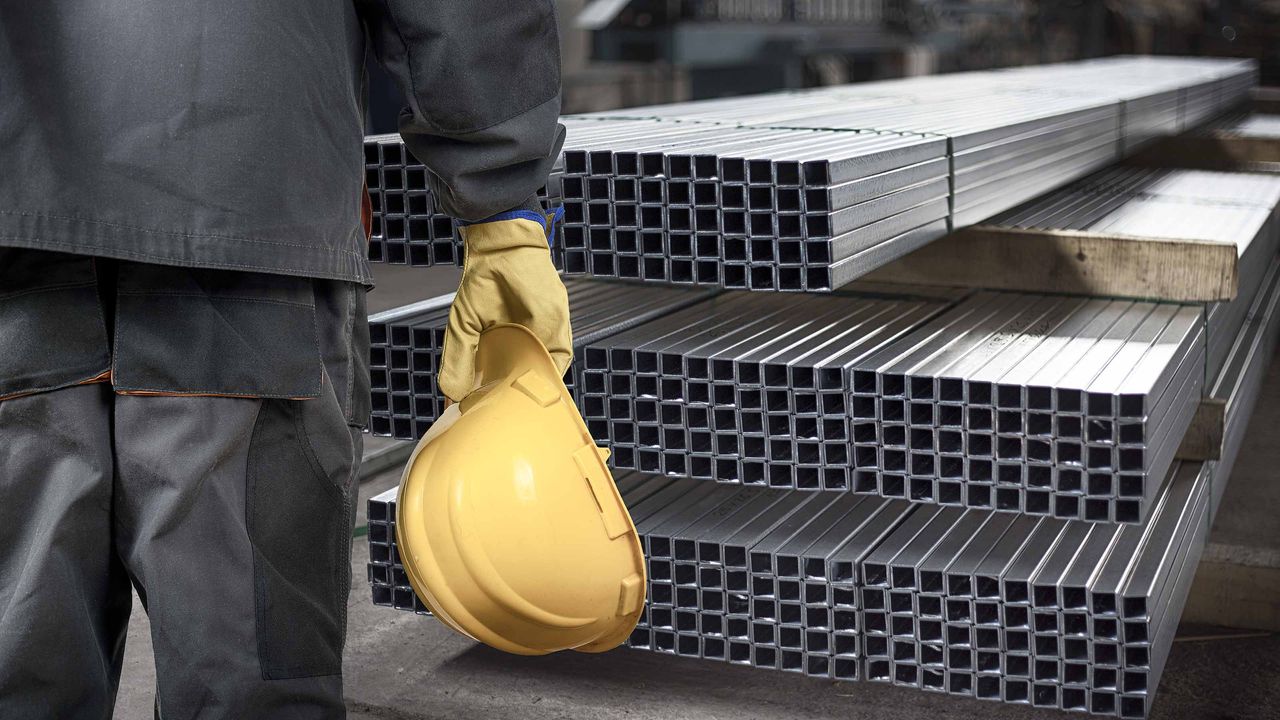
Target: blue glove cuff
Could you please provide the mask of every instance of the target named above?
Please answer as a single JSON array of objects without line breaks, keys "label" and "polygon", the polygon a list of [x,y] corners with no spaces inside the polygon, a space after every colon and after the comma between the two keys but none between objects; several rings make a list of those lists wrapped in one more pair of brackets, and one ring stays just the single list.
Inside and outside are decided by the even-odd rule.
[{"label": "blue glove cuff", "polygon": [[553,245],[555,225],[564,219],[564,206],[558,206],[549,215],[530,210],[522,209],[505,211],[475,222],[457,221],[460,226],[469,226],[502,221],[521,219],[537,222],[542,227],[547,237],[549,246]]}]

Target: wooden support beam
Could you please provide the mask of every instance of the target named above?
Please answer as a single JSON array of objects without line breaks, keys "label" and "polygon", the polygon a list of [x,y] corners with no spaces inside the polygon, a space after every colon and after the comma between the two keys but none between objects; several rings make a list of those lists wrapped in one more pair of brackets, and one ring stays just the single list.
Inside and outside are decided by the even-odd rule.
[{"label": "wooden support beam", "polygon": [[867,275],[866,280],[918,284],[948,285],[1003,290],[1124,297],[1193,302],[1214,302],[1235,299],[1238,283],[1237,249],[1233,244],[1185,239],[1154,239],[1067,230],[1028,230],[989,226],[972,226],[945,237]]}]

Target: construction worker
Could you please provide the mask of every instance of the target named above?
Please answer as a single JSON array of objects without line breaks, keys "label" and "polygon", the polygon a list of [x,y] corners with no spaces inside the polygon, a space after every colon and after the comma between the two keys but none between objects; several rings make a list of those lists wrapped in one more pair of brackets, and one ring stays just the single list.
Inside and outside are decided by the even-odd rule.
[{"label": "construction worker", "polygon": [[427,165],[440,209],[466,222],[467,264],[451,322],[440,384],[456,400],[470,392],[475,335],[494,322],[517,322],[536,331],[563,370],[570,352],[567,299],[549,258],[547,221],[536,199],[562,143],[558,39],[553,1],[275,0],[125,0],[0,2],[0,666],[0,718],[104,718],[113,712],[133,589],[150,617],[157,672],[158,718],[343,718],[342,668],[357,471],[369,407],[365,289],[371,279],[362,224],[362,99],[365,52],[372,52],[397,79],[409,101],[399,124],[409,149]]}]

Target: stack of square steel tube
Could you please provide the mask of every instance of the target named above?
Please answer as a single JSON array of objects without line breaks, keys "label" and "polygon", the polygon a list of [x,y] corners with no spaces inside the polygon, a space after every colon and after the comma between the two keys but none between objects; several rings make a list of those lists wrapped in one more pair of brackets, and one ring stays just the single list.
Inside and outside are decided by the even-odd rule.
[{"label": "stack of square steel tube", "polygon": [[[1141,524],[1091,523],[914,503],[843,493],[806,493],[731,485],[620,470],[614,476],[644,541],[649,571],[649,603],[628,645],[635,648],[843,680],[862,679],[985,699],[1137,718],[1149,712],[1205,539],[1280,330],[1280,260],[1274,260],[1211,392],[1228,403],[1223,453],[1217,463],[1174,463]],[[369,501],[370,584],[374,603],[426,614],[428,610],[409,586],[395,546],[395,488]]]},{"label": "stack of square steel tube", "polygon": [[[443,411],[445,398],[439,391],[436,381],[452,297],[452,293],[374,315],[369,318],[371,345],[370,365],[372,401],[371,430],[373,434],[411,440],[421,437]],[[566,281],[573,323],[575,347],[580,348],[586,344],[707,298],[708,291],[686,288],[637,287],[592,280],[573,279]],[[565,375],[565,381],[571,392],[577,393],[581,365],[580,358]]]},{"label": "stack of square steel tube", "polygon": [[583,352],[583,405],[592,434],[611,443],[615,466],[744,484],[811,490],[843,490],[912,500],[1077,519],[1138,522],[1195,412],[1204,378],[1203,315],[1200,306],[981,292],[948,305],[934,300],[758,295],[724,295],[587,345]]},{"label": "stack of square steel tube", "polygon": [[[1140,718],[1148,712],[1208,528],[1213,464],[1176,464],[1152,514],[1142,525],[1069,522],[850,495],[790,493],[762,488],[738,488],[640,473],[619,473],[616,479],[644,541],[649,568],[648,600],[642,620],[627,643],[634,648],[842,680],[864,679],[977,698]],[[395,489],[370,500],[370,579],[374,603],[426,614],[428,610],[408,585],[395,548]]]},{"label": "stack of square steel tube", "polygon": [[[560,177],[570,220],[558,251],[567,271],[723,288],[823,290],[809,295],[731,292],[574,279],[567,282],[574,316],[576,359],[566,379],[594,437],[611,448],[615,480],[642,538],[648,566],[647,604],[629,647],[838,680],[866,680],[973,698],[1131,718],[1149,714],[1204,543],[1280,330],[1280,233],[1275,224],[1280,182],[1252,174],[1130,168],[1088,172],[1158,137],[1191,128],[1235,105],[1256,79],[1252,65],[1233,61],[1124,58],[645,109],[574,119]],[[874,265],[868,247],[893,256],[911,228],[966,224],[1000,212],[988,225],[1232,243],[1239,253],[1239,295],[1229,303],[1171,303],[859,283],[828,291]],[[434,383],[449,295],[372,317],[375,432],[413,440],[430,428],[442,405]],[[396,546],[396,488],[369,500],[369,583],[374,603],[429,615],[409,584]],[[1222,432],[1207,462],[1176,459],[1203,394],[1221,402]],[[407,164],[377,138],[377,162],[407,183]],[[835,270],[845,258],[859,258],[858,270]],[[388,183],[378,174],[384,220]]]},{"label": "stack of square steel tube", "polygon": [[567,150],[562,184],[566,213],[564,244],[566,273],[747,289],[828,290],[848,282],[868,270],[946,233],[948,183],[945,140],[918,134],[740,127],[601,119],[603,127],[616,128],[617,136],[600,141],[607,150]]},{"label": "stack of square steel tube", "polygon": [[[1249,61],[1176,58],[1112,58],[1038,67],[918,78],[614,111],[564,118],[570,136],[544,195],[564,202],[567,219],[556,256],[567,272],[659,282],[711,285],[734,289],[821,291],[834,289],[950,231],[973,223],[1119,159],[1151,140],[1189,128],[1242,102],[1257,72]],[[371,260],[415,265],[461,262],[460,246],[450,219],[433,211],[426,169],[392,136],[377,136],[366,140],[366,172],[376,214]]]}]

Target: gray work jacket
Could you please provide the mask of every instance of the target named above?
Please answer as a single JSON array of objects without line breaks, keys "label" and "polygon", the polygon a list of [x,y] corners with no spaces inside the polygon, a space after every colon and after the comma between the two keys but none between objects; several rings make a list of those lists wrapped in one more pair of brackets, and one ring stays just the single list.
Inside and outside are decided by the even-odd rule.
[{"label": "gray work jacket", "polygon": [[370,278],[361,223],[363,86],[366,48],[372,50],[397,79],[410,103],[399,122],[406,144],[431,172],[430,182],[444,211],[467,221],[526,205],[545,180],[561,144],[559,49],[553,0],[0,0],[0,246],[50,250],[158,264],[228,269],[364,282]]}]

